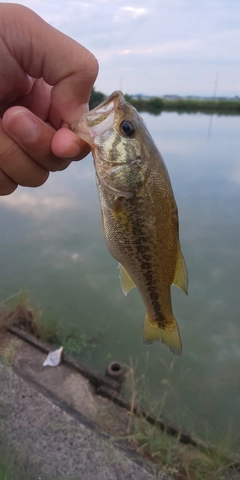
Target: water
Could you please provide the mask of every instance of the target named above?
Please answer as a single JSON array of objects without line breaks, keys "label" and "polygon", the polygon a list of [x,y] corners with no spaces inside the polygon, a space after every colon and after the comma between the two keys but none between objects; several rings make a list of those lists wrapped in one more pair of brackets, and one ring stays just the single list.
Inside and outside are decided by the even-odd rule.
[{"label": "water", "polygon": [[[35,190],[19,188],[13,195],[0,199],[1,234],[0,251],[1,264],[0,297],[4,299],[20,290],[27,292],[33,305],[42,311],[43,320],[56,319],[58,331],[69,333],[71,346],[81,344],[80,360],[99,370],[103,370],[112,358],[128,363],[132,359],[139,376],[144,374],[151,403],[165,398],[163,413],[170,419],[199,434],[212,440],[226,436],[230,431],[235,447],[239,447],[238,427],[240,420],[240,309],[239,292],[240,270],[240,159],[240,117],[209,117],[205,115],[180,115],[173,113],[165,113],[156,118],[145,113],[143,116],[166,161],[178,205],[180,217],[180,237],[190,277],[189,298],[173,286],[173,307],[181,332],[184,354],[180,359],[176,359],[159,343],[147,348],[142,343],[142,327],[145,311],[137,289],[124,298],[119,283],[117,265],[108,252],[103,239],[99,206],[91,157],[74,164],[64,172],[53,174],[45,186]],[[210,119],[213,124],[209,132]]]}]

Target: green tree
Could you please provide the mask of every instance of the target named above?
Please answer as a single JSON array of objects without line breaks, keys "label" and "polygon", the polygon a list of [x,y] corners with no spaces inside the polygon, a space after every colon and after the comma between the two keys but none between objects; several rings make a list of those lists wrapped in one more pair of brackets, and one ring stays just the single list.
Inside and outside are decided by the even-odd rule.
[{"label": "green tree", "polygon": [[95,90],[95,88],[93,88],[91,94],[90,100],[89,102],[89,106],[90,110],[91,110],[97,106],[101,103],[106,99],[106,95],[100,92]]}]

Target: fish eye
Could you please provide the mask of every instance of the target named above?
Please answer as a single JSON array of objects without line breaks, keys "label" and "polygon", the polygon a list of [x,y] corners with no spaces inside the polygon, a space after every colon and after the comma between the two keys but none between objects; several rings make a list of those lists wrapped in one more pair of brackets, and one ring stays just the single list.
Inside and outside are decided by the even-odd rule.
[{"label": "fish eye", "polygon": [[131,121],[125,120],[124,119],[120,125],[120,129],[124,136],[131,137],[133,136],[135,132],[135,128],[134,124]]}]

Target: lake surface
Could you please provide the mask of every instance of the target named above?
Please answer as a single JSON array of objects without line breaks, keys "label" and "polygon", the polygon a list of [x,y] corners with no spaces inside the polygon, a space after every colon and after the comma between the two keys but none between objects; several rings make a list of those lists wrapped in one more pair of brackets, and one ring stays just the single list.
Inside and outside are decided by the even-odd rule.
[{"label": "lake surface", "polygon": [[181,242],[189,273],[189,297],[185,296],[180,290],[172,287],[173,307],[180,329],[184,352],[180,359],[175,359],[160,342],[147,348],[142,341],[142,328],[145,311],[141,298],[135,288],[126,298],[122,293],[119,283],[117,265],[108,252],[102,235],[100,212],[91,157],[73,164],[64,172],[52,174],[47,184],[36,190],[20,188],[12,195],[0,199],[1,234],[0,239],[0,296],[2,300],[19,291],[27,292],[33,306],[42,311],[43,320],[56,319],[58,330],[70,335],[69,344],[74,351],[81,344],[80,360],[101,371],[113,359],[136,365],[136,377],[144,375],[151,404],[159,402],[165,416],[204,437],[213,440],[230,436],[236,449],[240,444],[239,430],[240,420],[240,168],[240,117],[224,117],[165,113],[156,117],[143,113],[144,119],[167,164],[179,210]]}]

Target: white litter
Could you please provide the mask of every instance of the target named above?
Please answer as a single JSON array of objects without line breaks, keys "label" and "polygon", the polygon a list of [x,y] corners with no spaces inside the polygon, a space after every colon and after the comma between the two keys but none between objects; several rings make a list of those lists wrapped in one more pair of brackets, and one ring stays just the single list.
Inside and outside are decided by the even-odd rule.
[{"label": "white litter", "polygon": [[62,357],[63,347],[60,347],[60,348],[56,350],[49,353],[46,359],[43,364],[43,366],[48,366],[55,367],[59,365],[60,365]]}]

